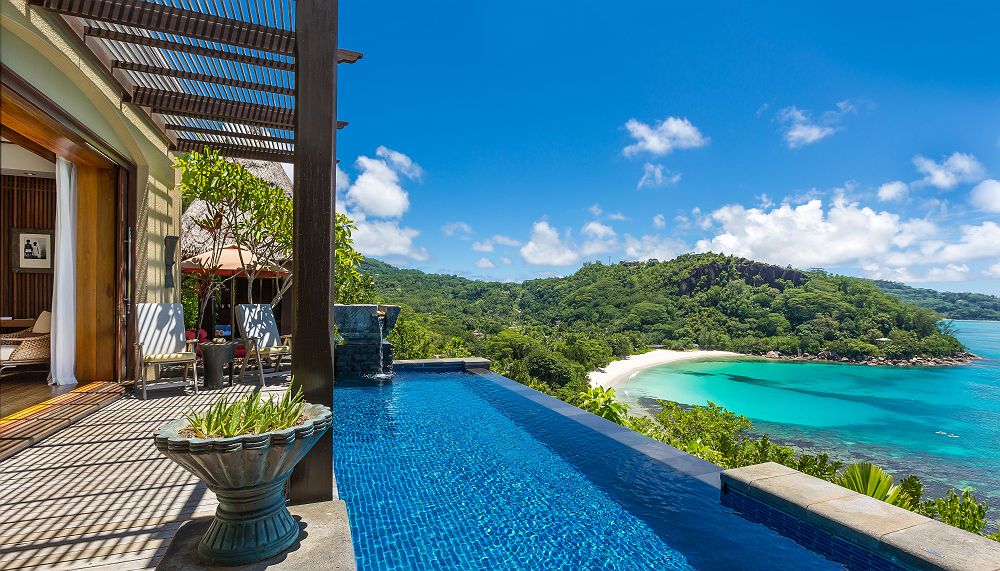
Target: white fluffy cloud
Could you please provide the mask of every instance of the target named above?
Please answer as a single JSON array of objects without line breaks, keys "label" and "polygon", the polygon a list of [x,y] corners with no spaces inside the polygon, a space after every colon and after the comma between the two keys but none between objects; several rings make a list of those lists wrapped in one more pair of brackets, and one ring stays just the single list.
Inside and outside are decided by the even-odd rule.
[{"label": "white fluffy cloud", "polygon": [[508,257],[500,257],[499,259],[502,265],[510,265],[514,262]]},{"label": "white fluffy cloud", "polygon": [[617,235],[613,228],[597,221],[590,221],[582,228],[581,233],[588,238],[580,248],[580,252],[585,256],[592,256],[613,251],[618,248]]},{"label": "white fluffy cloud", "polygon": [[521,242],[508,236],[499,234],[481,241],[474,242],[472,246],[472,250],[479,252],[490,252],[494,251],[496,245],[514,247],[520,246]]},{"label": "white fluffy cloud", "polygon": [[[404,154],[380,146],[376,152],[377,158],[359,156],[355,165],[361,172],[346,191],[347,205],[350,209],[362,212],[367,215],[382,218],[399,218],[409,209],[409,195],[400,184],[400,174],[408,178],[415,179],[420,177],[420,167]],[[344,179],[346,184],[347,178],[345,174]]]},{"label": "white fluffy cloud", "polygon": [[1000,181],[993,179],[988,179],[981,182],[970,191],[969,199],[972,204],[983,211],[994,213],[1000,213]]},{"label": "white fluffy cloud", "polygon": [[681,174],[672,172],[664,169],[663,165],[646,162],[643,168],[643,174],[637,184],[637,189],[648,188],[653,188],[665,186],[678,183],[681,179]]},{"label": "white fluffy cloud", "polygon": [[945,266],[936,266],[920,272],[914,272],[904,267],[899,268],[883,267],[877,264],[871,264],[863,267],[866,276],[873,279],[882,279],[899,282],[913,283],[936,282],[955,282],[967,280],[970,275],[970,268],[966,265],[949,264]]},{"label": "white fluffy cloud", "polygon": [[896,180],[882,184],[878,190],[878,200],[884,202],[901,200],[906,198],[909,186],[903,181]]},{"label": "white fluffy cloud", "polygon": [[537,265],[569,266],[579,261],[579,255],[560,236],[559,232],[546,221],[542,220],[534,224],[530,240],[519,251],[527,264]]},{"label": "white fluffy cloud", "polygon": [[426,249],[415,244],[415,240],[420,234],[419,230],[402,226],[399,220],[409,208],[409,196],[401,184],[401,178],[418,179],[423,175],[420,167],[403,153],[381,146],[376,149],[376,159],[360,155],[355,164],[360,172],[354,181],[338,166],[336,172],[338,194],[344,194],[346,199],[338,202],[338,211],[348,214],[355,222],[357,229],[354,234],[355,245],[359,252],[369,256],[396,257],[420,261],[430,259]]},{"label": "white fluffy cloud", "polygon": [[355,245],[358,251],[366,255],[374,256],[397,257],[407,258],[418,261],[424,261],[430,258],[426,248],[416,246],[414,240],[421,232],[412,228],[401,227],[398,221],[393,220],[371,221],[365,219],[363,215],[355,215],[357,230],[354,234]]},{"label": "white fluffy cloud", "polygon": [[466,240],[474,233],[471,227],[468,223],[461,221],[457,221],[448,223],[442,226],[441,230],[446,236]]},{"label": "white fluffy cloud", "polygon": [[835,110],[825,112],[817,119],[813,119],[809,111],[793,106],[785,108],[778,112],[778,120],[786,126],[784,137],[789,148],[798,148],[815,143],[834,134],[840,129],[839,124],[845,115],[855,112],[855,106],[849,101],[837,102]]},{"label": "white fluffy cloud", "polygon": [[408,156],[400,152],[389,149],[384,146],[379,146],[376,150],[376,155],[388,163],[393,169],[411,179],[420,180],[423,175],[423,169]]},{"label": "white fluffy cloud", "polygon": [[483,257],[475,262],[475,267],[482,269],[488,269],[496,267],[494,263],[487,257]]},{"label": "white fluffy cloud", "polygon": [[627,156],[632,156],[642,153],[648,153],[654,156],[662,156],[668,154],[675,149],[686,149],[703,147],[708,143],[708,139],[686,118],[670,117],[652,125],[633,119],[626,122],[625,127],[636,142],[625,147],[622,152]]},{"label": "white fluffy cloud", "polygon": [[668,260],[688,251],[687,246],[678,240],[657,235],[644,235],[638,238],[625,234],[624,239],[624,253],[627,258],[633,260],[647,260],[651,259]]},{"label": "white fluffy cloud", "polygon": [[919,172],[925,175],[918,184],[932,186],[942,190],[951,190],[961,183],[979,182],[984,176],[985,170],[975,157],[970,154],[955,152],[939,163],[922,155],[918,155],[913,158],[913,162]]},{"label": "white fluffy cloud", "polygon": [[951,243],[930,242],[922,253],[927,259],[937,262],[960,262],[1000,258],[1000,225],[992,221],[986,221],[978,225],[962,225],[961,230],[961,236],[959,241]]},{"label": "white fluffy cloud", "polygon": [[620,212],[615,212],[607,214],[607,219],[613,221],[625,221],[629,219],[624,213]]},{"label": "white fluffy cloud", "polygon": [[599,204],[595,203],[588,208],[588,212],[595,217],[599,217],[603,212],[603,211]]},{"label": "white fluffy cloud", "polygon": [[666,220],[663,214],[657,214],[653,216],[652,221],[653,226],[658,229],[663,229],[666,225]]},{"label": "white fluffy cloud", "polygon": [[504,246],[516,247],[521,245],[520,241],[504,235],[494,235],[492,239],[494,243]]},{"label": "white fluffy cloud", "polygon": [[990,266],[983,271],[983,274],[990,277],[1000,278],[1000,263],[997,263]]},{"label": "white fluffy cloud", "polygon": [[788,264],[800,267],[835,265],[886,253],[891,249],[893,240],[899,232],[900,220],[896,214],[875,211],[837,197],[827,212],[818,198],[794,207],[787,203],[770,210],[755,208],[748,209],[740,205],[727,205],[713,212],[710,218],[721,225],[722,232],[709,239],[700,240],[696,246],[699,251],[722,252],[783,265]]},{"label": "white fluffy cloud", "polygon": [[933,222],[925,219],[903,219],[899,214],[871,209],[838,195],[826,208],[819,198],[797,206],[786,203],[772,209],[728,205],[711,212],[711,220],[720,228],[714,236],[698,241],[696,250],[722,252],[782,265],[789,264],[798,267],[831,267],[854,264],[870,277],[914,283],[959,281],[970,279],[974,273],[968,263],[1000,258],[1000,225],[993,221],[964,225],[954,231],[945,232]]}]

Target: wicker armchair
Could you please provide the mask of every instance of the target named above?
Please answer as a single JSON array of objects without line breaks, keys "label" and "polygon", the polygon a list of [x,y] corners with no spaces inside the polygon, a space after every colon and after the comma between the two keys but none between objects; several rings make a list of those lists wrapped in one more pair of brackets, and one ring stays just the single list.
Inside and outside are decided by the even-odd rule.
[{"label": "wicker armchair", "polygon": [[51,339],[49,334],[36,335],[31,333],[33,329],[29,328],[15,333],[0,334],[0,377],[5,370],[24,367],[35,367],[49,364],[51,353]]}]

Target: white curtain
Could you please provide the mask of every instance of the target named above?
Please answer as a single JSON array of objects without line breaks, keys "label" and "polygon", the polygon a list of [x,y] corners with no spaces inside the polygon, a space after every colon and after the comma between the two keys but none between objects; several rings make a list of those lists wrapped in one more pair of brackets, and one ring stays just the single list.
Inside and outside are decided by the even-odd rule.
[{"label": "white curtain", "polygon": [[56,167],[56,213],[53,268],[54,278],[52,309],[51,348],[51,365],[50,384],[59,385],[77,384],[75,374],[76,320],[76,238],[77,216],[77,174],[75,164],[57,156]]}]

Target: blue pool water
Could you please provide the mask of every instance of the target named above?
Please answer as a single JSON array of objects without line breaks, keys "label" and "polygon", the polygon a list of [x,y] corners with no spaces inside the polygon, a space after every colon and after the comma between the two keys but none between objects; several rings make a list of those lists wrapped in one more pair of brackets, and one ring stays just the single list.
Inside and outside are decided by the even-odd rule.
[{"label": "blue pool water", "polygon": [[334,458],[339,495],[347,504],[359,569],[835,569],[839,567],[764,527],[746,521],[720,505],[718,488],[709,484],[718,468],[532,391],[501,377],[453,373],[399,372],[393,381],[379,385],[372,381],[339,381],[335,389]]},{"label": "blue pool water", "polygon": [[942,496],[949,487],[972,487],[979,499],[989,501],[991,525],[1000,515],[1000,322],[954,321],[958,338],[982,359],[964,366],[912,368],[862,366],[832,363],[801,363],[760,359],[735,359],[681,362],[640,371],[617,393],[628,403],[656,414],[659,399],[698,405],[711,401],[753,419],[756,430],[808,452],[826,452],[845,461],[868,460],[880,463],[900,478],[912,473],[922,476],[929,496]]}]

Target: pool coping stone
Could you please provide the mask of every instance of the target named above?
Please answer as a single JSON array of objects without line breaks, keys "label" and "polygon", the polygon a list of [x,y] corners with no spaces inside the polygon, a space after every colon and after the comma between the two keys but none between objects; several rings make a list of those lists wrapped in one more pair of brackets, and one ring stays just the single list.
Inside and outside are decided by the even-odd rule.
[{"label": "pool coping stone", "polygon": [[773,462],[722,471],[720,475],[723,495],[732,492],[744,495],[888,559],[918,569],[976,570],[1000,571],[1000,543],[850,490],[833,483],[800,472]]}]

